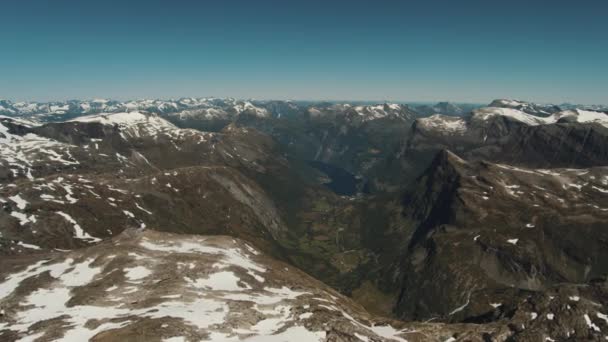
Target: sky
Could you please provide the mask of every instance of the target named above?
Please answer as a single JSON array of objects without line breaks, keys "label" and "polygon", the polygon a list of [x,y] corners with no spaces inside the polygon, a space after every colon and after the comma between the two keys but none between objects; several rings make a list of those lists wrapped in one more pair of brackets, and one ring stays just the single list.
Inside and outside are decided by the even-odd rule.
[{"label": "sky", "polygon": [[157,0],[3,0],[0,12],[0,97],[14,101],[107,98],[115,99],[200,97],[207,96],[265,99],[324,100],[431,101],[448,100],[458,102],[487,103],[496,98],[511,98],[546,103],[608,104],[608,1],[514,0],[507,1],[439,0],[416,1],[220,0],[213,1]]}]

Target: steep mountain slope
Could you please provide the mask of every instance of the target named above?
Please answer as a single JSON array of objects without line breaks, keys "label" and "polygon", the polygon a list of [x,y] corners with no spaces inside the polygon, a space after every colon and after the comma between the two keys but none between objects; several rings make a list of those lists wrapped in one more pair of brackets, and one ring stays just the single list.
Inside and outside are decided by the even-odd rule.
[{"label": "steep mountain slope", "polygon": [[[436,316],[451,320],[482,322],[510,318],[531,298],[546,298],[557,293],[567,293],[573,297],[585,295],[591,307],[597,303],[598,309],[606,305],[605,284],[602,291],[588,291],[590,284],[600,279],[606,279],[608,268],[606,250],[608,239],[605,222],[608,218],[608,169],[604,167],[585,169],[526,169],[484,162],[468,162],[449,152],[442,152],[404,198],[405,215],[417,222],[402,265],[403,287],[396,310],[401,316],[410,318]],[[565,319],[560,324],[577,326],[583,318],[579,317],[571,323]],[[579,331],[578,338],[586,337],[589,332]]]},{"label": "steep mountain slope", "polygon": [[[237,230],[244,226],[256,232],[250,235],[264,236],[282,230],[282,219],[273,203],[252,177],[280,179],[274,172],[290,177],[287,162],[275,148],[271,140],[257,132],[229,127],[222,133],[204,133],[199,131],[179,129],[154,115],[129,113],[86,117],[73,122],[53,123],[31,128],[22,127],[22,135],[10,134],[10,142],[0,144],[15,153],[2,155],[0,160],[5,167],[5,183],[1,185],[0,196],[4,209],[0,214],[2,232],[7,248],[12,248],[12,241],[52,248],[65,248],[83,245],[82,236],[106,238],[129,226],[140,226],[157,222],[172,222],[168,226],[177,231],[202,233],[206,231]],[[45,144],[30,148],[32,138],[43,137]],[[201,211],[214,213],[209,217],[198,216]],[[35,236],[35,232],[42,233],[40,238]]]}]

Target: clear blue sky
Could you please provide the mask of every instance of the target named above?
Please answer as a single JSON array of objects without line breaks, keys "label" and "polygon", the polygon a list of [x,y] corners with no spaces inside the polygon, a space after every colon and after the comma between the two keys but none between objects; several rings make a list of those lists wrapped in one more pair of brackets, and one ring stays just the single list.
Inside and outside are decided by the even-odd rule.
[{"label": "clear blue sky", "polygon": [[544,102],[608,103],[608,1],[484,0],[413,1],[221,0],[212,1],[156,0],[3,0],[0,10],[0,97],[15,100],[40,100],[101,97],[118,99],[152,97],[213,96],[268,99],[332,99],[426,101],[443,100],[483,102],[505,97]]}]

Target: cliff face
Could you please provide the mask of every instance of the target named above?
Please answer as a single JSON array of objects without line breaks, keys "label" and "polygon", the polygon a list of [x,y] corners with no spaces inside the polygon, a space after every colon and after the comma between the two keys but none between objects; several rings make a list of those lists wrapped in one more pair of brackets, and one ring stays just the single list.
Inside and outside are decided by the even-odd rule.
[{"label": "cliff face", "polygon": [[[571,283],[565,288],[577,288],[604,276],[608,272],[605,249],[608,238],[603,222],[608,216],[608,203],[605,196],[607,168],[601,167],[586,169],[540,169],[522,168],[484,162],[466,162],[448,151],[442,151],[404,198],[405,214],[418,224],[402,263],[403,287],[395,309],[400,317],[421,319],[435,317],[452,321],[489,321],[502,319],[520,309],[522,301],[526,302],[532,294],[554,293],[565,283]],[[604,293],[590,300],[605,301]]]}]

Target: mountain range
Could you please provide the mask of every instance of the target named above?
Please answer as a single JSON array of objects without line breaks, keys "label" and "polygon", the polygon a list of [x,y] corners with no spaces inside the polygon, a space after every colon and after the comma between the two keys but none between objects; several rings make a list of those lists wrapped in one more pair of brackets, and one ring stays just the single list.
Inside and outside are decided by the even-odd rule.
[{"label": "mountain range", "polygon": [[262,101],[208,98],[174,100],[109,101],[105,100],[28,103],[0,102],[0,341],[88,340],[107,341],[142,339],[173,341],[606,341],[608,332],[608,108],[599,106],[547,105],[501,99],[484,106],[446,103],[427,105]]}]

